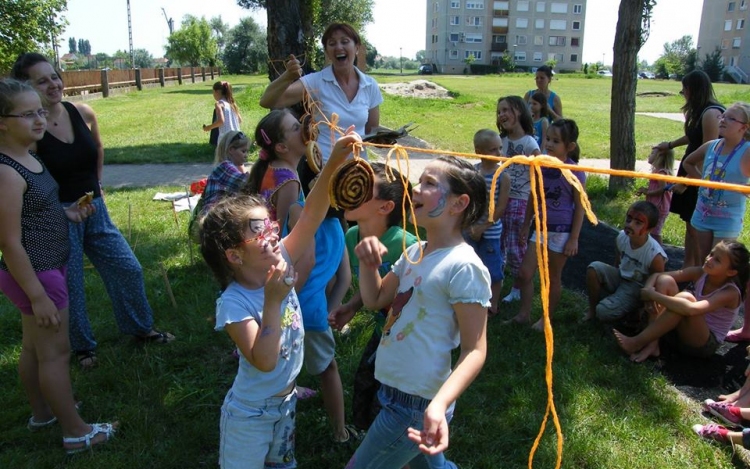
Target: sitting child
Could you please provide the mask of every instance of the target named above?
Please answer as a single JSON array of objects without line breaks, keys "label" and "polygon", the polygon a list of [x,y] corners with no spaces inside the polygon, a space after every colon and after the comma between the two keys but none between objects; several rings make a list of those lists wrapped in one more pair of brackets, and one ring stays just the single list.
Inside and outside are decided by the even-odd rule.
[{"label": "sitting child", "polygon": [[618,235],[616,241],[616,256],[615,267],[599,261],[594,261],[588,266],[586,279],[589,302],[589,308],[582,320],[586,321],[596,317],[605,322],[618,320],[638,310],[642,306],[640,291],[644,283],[652,273],[664,272],[667,256],[664,250],[655,239],[649,235],[658,220],[658,210],[651,202],[640,201],[635,203],[628,209],[623,230]]},{"label": "sitting child", "polygon": [[[674,331],[670,338],[675,339],[678,350],[687,356],[707,357],[713,354],[723,342],[736,317],[745,293],[745,286],[750,276],[750,254],[743,244],[733,241],[729,242],[721,241],[711,251],[702,267],[690,267],[678,271],[656,274],[650,277],[641,291],[641,299],[648,301],[649,325],[635,337],[628,337],[614,329],[614,333],[621,348],[630,355],[632,361],[641,362],[652,356],[660,356],[659,338]],[[682,282],[691,282],[689,289],[679,291],[678,285]]]},{"label": "sitting child", "polygon": [[[489,222],[487,213],[483,214],[479,221],[471,226],[466,232],[465,238],[467,243],[472,246],[479,257],[490,272],[492,297],[488,312],[489,316],[495,316],[498,311],[498,305],[503,284],[504,257],[500,245],[503,228],[501,219],[507,206],[510,190],[510,178],[507,172],[503,172],[497,179],[494,197],[495,203],[493,218],[494,222]],[[475,153],[479,155],[502,156],[502,140],[497,133],[489,129],[483,129],[474,134],[474,145]],[[496,159],[480,158],[482,160],[474,166],[485,179],[489,199],[492,180],[496,171],[499,167],[499,163]]]}]

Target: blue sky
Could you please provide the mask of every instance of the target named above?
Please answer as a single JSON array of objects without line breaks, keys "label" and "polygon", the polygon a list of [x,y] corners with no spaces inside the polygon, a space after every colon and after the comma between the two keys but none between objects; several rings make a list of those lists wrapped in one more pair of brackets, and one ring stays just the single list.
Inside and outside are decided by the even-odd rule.
[{"label": "blue sky", "polygon": [[[146,48],[155,57],[162,56],[169,32],[162,8],[178,27],[185,13],[208,18],[221,15],[224,22],[234,26],[241,18],[250,15],[265,27],[265,11],[252,12],[238,7],[235,0],[130,0],[134,48]],[[60,41],[62,54],[67,52],[67,38],[72,37],[90,40],[93,53],[103,52],[111,54],[119,49],[128,50],[127,0],[69,0],[66,17],[70,23]],[[425,48],[426,4],[429,0],[375,0],[374,12],[375,22],[366,28],[365,35],[382,55],[398,56],[401,48],[405,57],[414,57],[417,51]],[[650,38],[639,54],[640,58],[652,62],[663,52],[663,43],[675,41],[684,35],[692,35],[696,45],[703,0],[659,0],[655,8]],[[612,64],[612,52],[619,0],[588,0],[583,56],[584,62],[596,62],[604,59],[605,64]]]}]

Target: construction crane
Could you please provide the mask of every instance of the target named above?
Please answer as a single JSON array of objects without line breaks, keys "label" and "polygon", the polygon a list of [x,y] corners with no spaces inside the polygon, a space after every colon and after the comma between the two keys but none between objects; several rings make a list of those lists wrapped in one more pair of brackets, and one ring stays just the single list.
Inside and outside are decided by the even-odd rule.
[{"label": "construction crane", "polygon": [[164,15],[166,22],[167,22],[170,35],[173,33],[174,23],[173,19],[168,17],[164,8],[162,8],[162,11]]}]

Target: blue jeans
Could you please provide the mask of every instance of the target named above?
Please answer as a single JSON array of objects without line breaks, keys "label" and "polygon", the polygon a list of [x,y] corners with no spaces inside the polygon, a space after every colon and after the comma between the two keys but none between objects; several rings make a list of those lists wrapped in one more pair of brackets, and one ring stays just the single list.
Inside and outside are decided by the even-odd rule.
[{"label": "blue jeans", "polygon": [[[345,469],[390,469],[399,468],[409,463],[411,469],[458,469],[455,464],[447,460],[443,453],[433,456],[429,456],[422,454],[417,446],[407,436],[407,428],[423,429],[424,413],[430,401],[421,397],[407,394],[389,386],[381,385],[378,395],[382,408],[368,431],[364,440],[347,465]],[[451,421],[454,405],[447,410],[446,419]]]},{"label": "blue jeans", "polygon": [[121,332],[130,335],[146,335],[151,331],[153,323],[153,313],[146,297],[143,273],[141,266],[127,242],[111,220],[103,200],[100,196],[92,201],[97,211],[81,223],[68,222],[71,248],[68,263],[67,281],[69,293],[69,309],[70,321],[69,332],[72,351],[83,351],[95,349],[96,345],[87,313],[84,284],[83,255],[87,256],[101,277],[111,302],[116,321]]},{"label": "blue jeans", "polygon": [[250,401],[237,397],[231,389],[228,393],[221,408],[220,433],[219,464],[222,469],[276,468],[287,469],[296,468],[296,461],[294,455],[295,425],[295,411],[297,398],[296,389],[286,396],[274,397],[256,401]]}]

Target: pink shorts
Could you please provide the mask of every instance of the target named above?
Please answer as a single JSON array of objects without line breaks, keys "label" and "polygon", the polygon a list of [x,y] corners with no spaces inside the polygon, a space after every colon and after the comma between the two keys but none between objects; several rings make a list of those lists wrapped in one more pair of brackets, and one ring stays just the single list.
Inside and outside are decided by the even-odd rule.
[{"label": "pink shorts", "polygon": [[[37,272],[37,277],[41,283],[46,293],[54,303],[59,311],[68,307],[68,292],[66,280],[66,266],[59,269]],[[31,302],[24,291],[11,275],[8,271],[0,270],[0,291],[6,295],[15,306],[19,308],[24,315],[33,315],[33,311]]]}]

